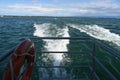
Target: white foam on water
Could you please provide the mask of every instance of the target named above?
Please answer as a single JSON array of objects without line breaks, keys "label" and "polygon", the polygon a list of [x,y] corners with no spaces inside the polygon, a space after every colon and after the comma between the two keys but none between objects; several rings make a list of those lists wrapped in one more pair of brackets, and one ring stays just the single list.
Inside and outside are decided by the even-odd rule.
[{"label": "white foam on water", "polygon": [[[57,29],[57,26],[54,24],[46,23],[42,23],[44,24],[34,24],[35,29],[34,36],[43,37],[58,37],[58,35],[62,35],[62,37],[69,37],[68,30],[68,28],[66,27],[63,29],[59,29],[58,28],[57,33],[55,29],[55,32],[54,30],[50,31],[50,27],[55,27],[53,28]],[[49,51],[67,51],[67,44],[69,44],[69,40],[43,40],[47,43],[46,44],[44,47]],[[63,52],[62,54],[60,53],[52,54],[51,52],[50,56],[51,54],[54,58],[53,66],[54,65],[55,66],[59,66],[61,61],[62,61],[63,57]],[[60,74],[59,69],[55,68],[55,76],[57,76],[57,78]],[[58,34],[54,34],[54,35],[51,33],[55,33],[54,32]]]},{"label": "white foam on water", "polygon": [[72,27],[77,29],[81,31],[82,32],[84,32],[89,35],[97,39],[111,42],[115,44],[120,47],[120,35],[110,32],[110,30],[108,29],[106,29],[97,25],[79,25],[71,24],[67,24],[70,25]]},{"label": "white foam on water", "polygon": [[34,24],[35,30],[34,35],[33,33],[34,36],[43,37],[48,37],[50,35],[46,34],[46,32],[48,28],[46,28],[50,26],[50,24],[49,23],[45,23],[43,24]]}]

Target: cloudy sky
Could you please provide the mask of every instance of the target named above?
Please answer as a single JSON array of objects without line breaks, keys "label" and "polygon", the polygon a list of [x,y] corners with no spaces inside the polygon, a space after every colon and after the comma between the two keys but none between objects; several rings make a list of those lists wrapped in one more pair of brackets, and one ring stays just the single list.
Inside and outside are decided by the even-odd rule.
[{"label": "cloudy sky", "polygon": [[120,0],[0,0],[0,15],[14,15],[31,16],[98,16],[96,17],[102,16],[106,16],[115,17],[119,16],[120,18]]}]

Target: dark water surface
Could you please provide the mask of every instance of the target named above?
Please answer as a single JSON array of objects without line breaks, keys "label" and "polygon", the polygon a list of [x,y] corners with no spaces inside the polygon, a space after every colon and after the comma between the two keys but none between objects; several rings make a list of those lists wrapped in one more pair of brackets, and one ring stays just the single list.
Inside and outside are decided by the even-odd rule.
[{"label": "dark water surface", "polygon": [[[64,18],[48,17],[2,17],[4,18],[0,18],[0,55],[4,54],[5,52],[15,46],[23,40],[27,38],[30,38],[35,36],[38,37],[83,37],[83,36],[92,37],[95,39],[97,39],[105,43],[111,47],[119,51],[120,51],[120,19],[110,18],[89,18],[69,17]],[[77,46],[79,41],[78,42],[72,41],[66,40],[68,41],[61,41],[63,40],[57,41],[45,41],[45,40],[41,42],[38,41],[33,39],[33,42],[35,42],[36,50],[42,49],[45,50],[51,50],[56,51],[54,50],[67,51],[73,51],[77,49],[78,51],[87,50],[82,47],[79,47]],[[77,58],[72,55],[63,55],[60,54],[56,55],[43,55],[43,57],[48,58],[48,59],[46,62],[44,59],[43,62],[45,61],[47,64],[50,63],[50,65],[54,65],[58,66],[62,64],[68,65],[72,64],[71,65],[90,63],[87,59],[88,58],[90,57],[83,55]],[[63,70],[54,69],[54,73],[53,71],[52,73],[53,69],[49,69],[47,73],[47,70],[40,70],[39,68],[38,71],[42,72],[44,71],[44,74],[37,74],[36,76],[37,70],[37,69],[34,69],[33,73],[36,73],[31,76],[33,76],[33,80],[38,80],[38,76],[41,77],[41,76],[44,77],[61,77],[59,76],[65,77],[65,76],[73,78],[79,78],[83,75],[78,75],[81,71],[76,72],[76,70],[67,69],[62,71]],[[98,57],[101,61],[105,65],[110,69],[114,69],[110,71],[118,77],[116,78],[120,79],[120,60],[116,61],[113,61],[114,57],[109,55],[104,54],[104,51],[100,52],[102,51],[98,49]],[[0,63],[0,79],[1,79],[3,71],[5,68],[6,64],[8,61],[6,60]],[[99,69],[97,73],[101,78],[102,76],[101,80],[105,80],[109,79],[109,77],[103,78],[106,74],[101,74]],[[89,45],[89,49],[91,44],[89,42],[80,42],[80,44],[78,45],[86,46],[86,43]],[[86,60],[85,63],[81,63],[83,62],[82,58],[86,58]],[[38,65],[42,65],[40,63],[36,61],[37,66]],[[39,60],[40,57],[38,55],[36,60]],[[57,61],[52,60],[48,60],[52,58],[53,58]],[[78,61],[78,58],[80,58],[82,59]],[[111,64],[109,65],[105,64],[107,63]],[[63,45],[58,45],[58,44],[62,44]],[[88,77],[90,76],[88,73]],[[62,62],[63,60],[63,64]]]}]

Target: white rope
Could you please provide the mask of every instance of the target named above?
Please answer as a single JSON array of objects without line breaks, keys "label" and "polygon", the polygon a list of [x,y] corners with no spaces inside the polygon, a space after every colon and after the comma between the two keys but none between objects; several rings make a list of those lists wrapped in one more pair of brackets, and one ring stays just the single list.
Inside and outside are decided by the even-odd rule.
[{"label": "white rope", "polygon": [[12,80],[14,80],[14,74],[12,61],[10,59],[10,69]]},{"label": "white rope", "polygon": [[13,53],[16,57],[19,56],[24,56],[28,55],[34,57],[36,55],[32,55],[28,53],[19,54]]},{"label": "white rope", "polygon": [[[14,80],[14,71],[13,67],[12,60],[10,60],[10,68],[11,76],[12,80]],[[17,56],[15,57],[22,56],[27,56],[27,55],[32,57],[36,56],[29,53],[26,53],[18,54],[14,52],[13,55]],[[33,65],[33,61],[30,65],[31,67]],[[32,46],[31,45],[31,47],[32,47]]]}]

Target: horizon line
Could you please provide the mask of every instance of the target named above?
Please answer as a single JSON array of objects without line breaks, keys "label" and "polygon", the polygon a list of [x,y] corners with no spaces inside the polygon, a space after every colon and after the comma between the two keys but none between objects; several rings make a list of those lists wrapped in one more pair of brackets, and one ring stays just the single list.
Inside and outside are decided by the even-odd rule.
[{"label": "horizon line", "polygon": [[47,16],[39,15],[0,15],[0,17],[80,17],[93,18],[120,18],[120,16],[53,16],[45,15]]}]

